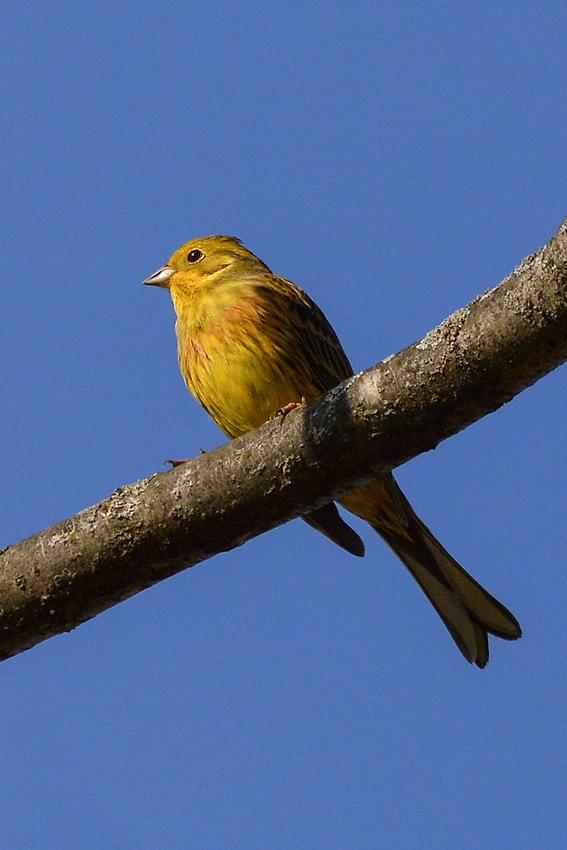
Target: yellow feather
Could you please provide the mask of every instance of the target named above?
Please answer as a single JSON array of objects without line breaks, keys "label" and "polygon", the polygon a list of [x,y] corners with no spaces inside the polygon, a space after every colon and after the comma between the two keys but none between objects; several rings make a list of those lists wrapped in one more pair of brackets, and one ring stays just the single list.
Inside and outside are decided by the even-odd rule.
[{"label": "yellow feather", "polygon": [[[169,288],[177,316],[176,328],[180,368],[187,386],[227,436],[233,438],[259,426],[280,409],[316,398],[353,374],[351,366],[332,327],[316,304],[297,285],[276,275],[234,237],[212,236],[189,241],[174,253],[167,264],[144,282]],[[488,662],[488,633],[511,641],[522,636],[516,618],[459,566],[416,515],[390,473],[343,497],[339,504],[369,523],[396,553],[428,597],[466,659],[482,668]],[[356,555],[364,554],[364,545],[356,533],[345,524],[332,504],[306,515],[305,520],[339,545]]]}]

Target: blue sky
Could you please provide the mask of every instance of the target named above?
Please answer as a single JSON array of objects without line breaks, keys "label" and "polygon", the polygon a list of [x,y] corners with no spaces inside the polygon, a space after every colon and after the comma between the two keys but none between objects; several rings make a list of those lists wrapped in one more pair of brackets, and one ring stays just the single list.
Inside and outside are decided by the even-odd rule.
[{"label": "blue sky", "polygon": [[[564,3],[334,2],[65,2],[5,0],[0,10],[2,267],[0,297],[2,436],[0,546],[12,543],[109,495],[115,488],[157,472],[167,457],[186,457],[224,440],[185,389],[176,364],[173,311],[167,293],[140,285],[187,239],[216,232],[237,235],[274,270],[304,287],[327,313],[357,370],[415,341],[449,314],[498,281],[551,236],[567,213],[567,12]],[[0,843],[3,848],[186,848],[267,850],[402,850],[415,847],[517,850],[565,845],[567,735],[565,370],[558,370],[495,414],[399,470],[397,477],[415,508],[455,556],[517,615],[525,634],[517,644],[493,643],[491,663],[483,672],[466,664],[411,578],[370,528],[357,526],[368,547],[365,560],[353,559],[298,520],[184,573],[0,666]]]}]

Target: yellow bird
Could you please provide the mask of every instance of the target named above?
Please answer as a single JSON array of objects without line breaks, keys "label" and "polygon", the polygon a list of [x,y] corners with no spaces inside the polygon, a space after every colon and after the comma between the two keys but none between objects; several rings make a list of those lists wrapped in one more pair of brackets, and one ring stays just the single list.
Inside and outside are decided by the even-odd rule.
[{"label": "yellow bird", "polygon": [[[179,248],[163,266],[143,283],[169,288],[177,316],[176,329],[180,369],[188,388],[228,437],[232,439],[261,425],[276,412],[316,398],[352,375],[352,368],[333,329],[317,305],[295,284],[272,273],[269,268],[234,237],[212,236],[192,240]],[[482,669],[489,659],[488,633],[509,641],[521,637],[521,629],[515,617],[480,585],[446,551],[417,516],[389,472],[338,500],[343,507],[369,523],[403,562],[431,602],[465,658]],[[351,553],[362,557],[365,548],[359,536],[342,520],[333,502],[303,517],[311,525]]]}]

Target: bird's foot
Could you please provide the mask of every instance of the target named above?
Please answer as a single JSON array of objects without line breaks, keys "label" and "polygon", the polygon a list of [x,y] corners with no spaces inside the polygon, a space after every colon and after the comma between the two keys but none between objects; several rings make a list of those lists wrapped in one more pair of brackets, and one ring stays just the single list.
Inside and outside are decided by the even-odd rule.
[{"label": "bird's foot", "polygon": [[[173,469],[179,466],[189,462],[193,459],[189,458],[187,459],[182,459],[174,460],[170,459],[166,460],[163,464],[164,468],[169,463]],[[200,454],[206,454],[206,451],[202,449],[199,449]]]},{"label": "bird's foot", "polygon": [[301,402],[291,402],[287,404],[283,407],[277,410],[271,415],[270,419],[274,420],[281,416],[282,420],[293,410],[305,403],[306,399],[303,396]]}]

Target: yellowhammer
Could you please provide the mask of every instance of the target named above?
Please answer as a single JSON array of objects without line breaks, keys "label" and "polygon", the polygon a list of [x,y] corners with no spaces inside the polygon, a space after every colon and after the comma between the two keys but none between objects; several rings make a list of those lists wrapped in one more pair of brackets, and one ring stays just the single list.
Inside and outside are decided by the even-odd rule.
[{"label": "yellowhammer", "polygon": [[[337,336],[317,305],[296,284],[273,274],[267,266],[233,237],[211,236],[190,241],[174,253],[167,263],[144,283],[169,288],[177,315],[176,328],[180,368],[187,386],[228,437],[234,438],[262,424],[278,410],[316,398],[354,374]],[[521,637],[521,628],[512,614],[458,565],[416,515],[391,474],[386,474],[341,498],[340,504],[370,524],[404,563],[435,608],[465,658],[482,669],[488,661],[488,633],[511,641]],[[306,521],[347,551],[362,556],[365,548],[359,536],[341,518],[334,502],[305,516]]]}]

